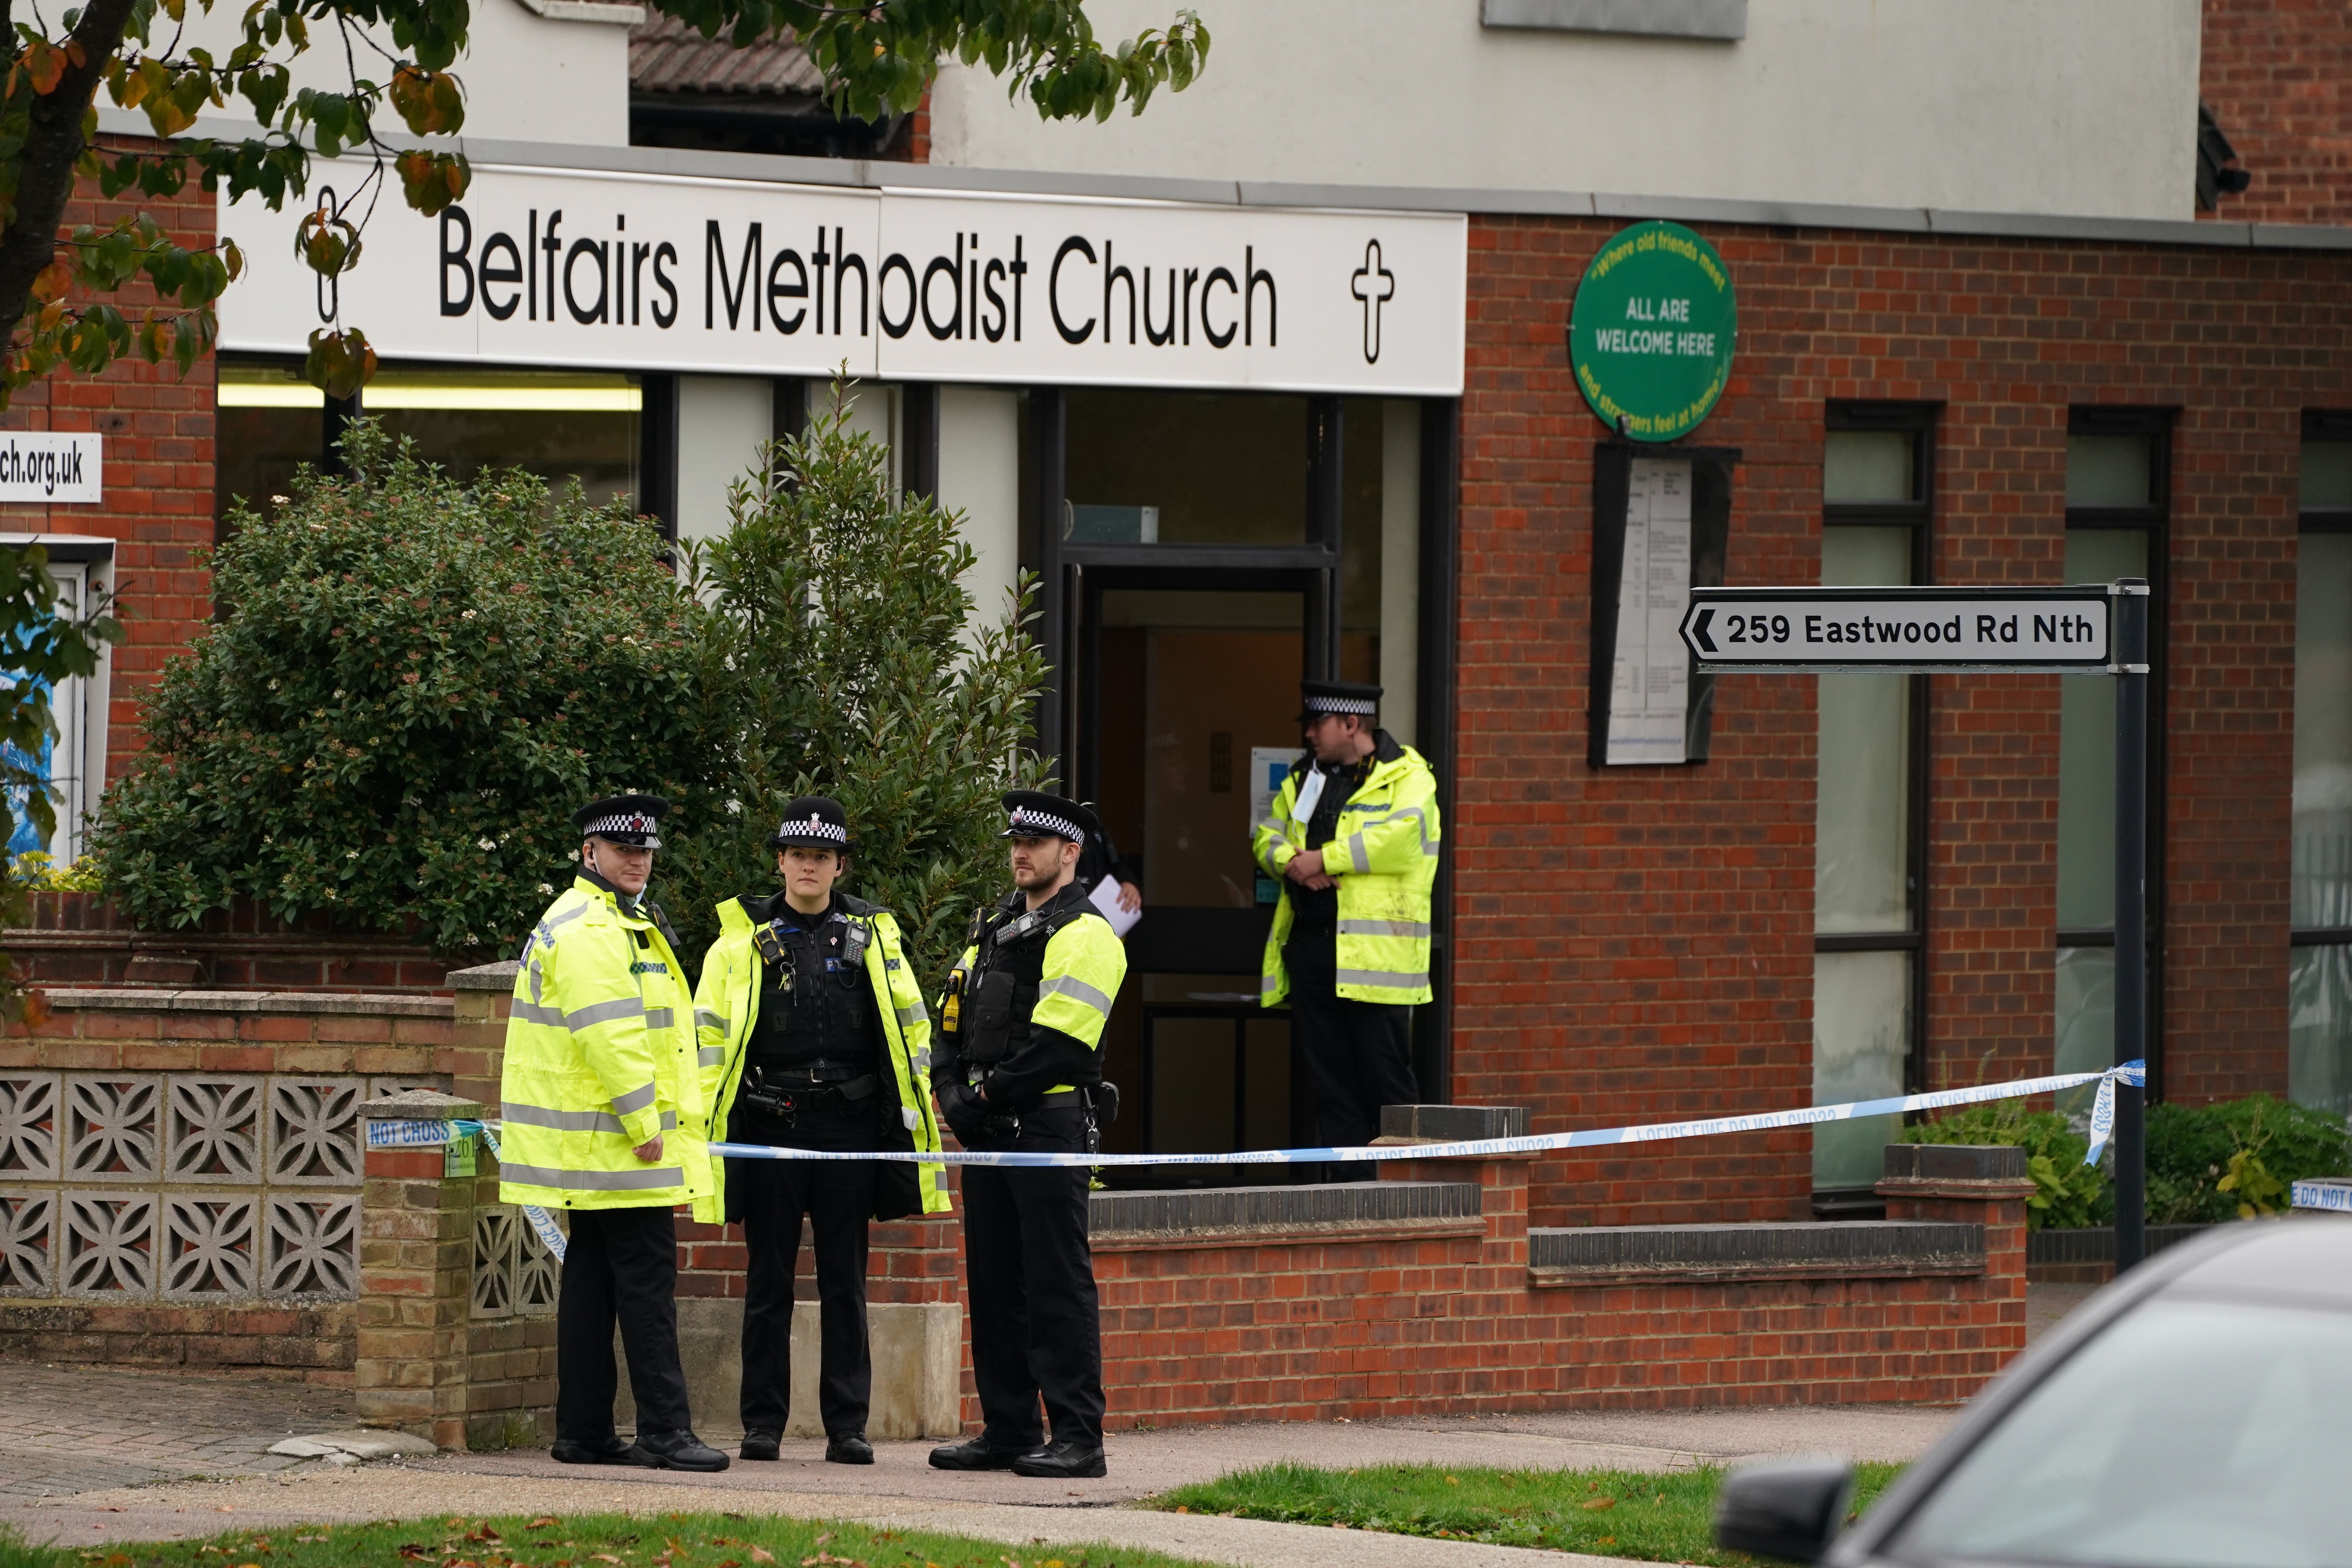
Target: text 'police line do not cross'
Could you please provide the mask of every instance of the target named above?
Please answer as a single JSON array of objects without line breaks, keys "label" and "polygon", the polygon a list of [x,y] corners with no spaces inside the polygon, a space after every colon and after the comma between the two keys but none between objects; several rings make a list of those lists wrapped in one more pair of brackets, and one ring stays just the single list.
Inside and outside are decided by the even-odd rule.
[{"label": "text 'police line do not cross'", "polygon": [[[2043,588],[1694,588],[1679,631],[1697,671],[1709,673],[1874,671],[1924,673],[1997,672],[2101,674],[2116,679],[2116,972],[2113,1008],[2115,1061],[2155,1063],[2147,1043],[2147,847],[2148,585],[2138,579]],[[2145,1131],[2142,1089],[2118,1085],[2115,1127],[2116,1260],[2118,1273],[2144,1258]]]}]

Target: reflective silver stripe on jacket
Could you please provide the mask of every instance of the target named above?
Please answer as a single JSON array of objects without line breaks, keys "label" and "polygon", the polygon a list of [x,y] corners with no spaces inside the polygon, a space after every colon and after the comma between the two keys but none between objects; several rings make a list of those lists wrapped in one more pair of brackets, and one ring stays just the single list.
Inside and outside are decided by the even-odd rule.
[{"label": "reflective silver stripe on jacket", "polygon": [[730,1019],[709,1009],[697,1007],[694,1013],[695,1021],[698,1027],[710,1027],[724,1033],[730,1028]]},{"label": "reflective silver stripe on jacket", "polygon": [[513,1004],[511,1016],[531,1024],[558,1028],[565,1027],[565,1017],[562,1009],[519,1000]]},{"label": "reflective silver stripe on jacket", "polygon": [[902,1029],[916,1023],[927,1021],[929,1014],[919,998],[912,1005],[895,1008],[897,1019]]},{"label": "reflective silver stripe on jacket", "polygon": [[1261,975],[1261,998],[1272,996],[1279,987],[1279,983],[1273,975]]},{"label": "reflective silver stripe on jacket", "polygon": [[682,1168],[652,1166],[628,1171],[591,1171],[534,1166],[501,1162],[499,1174],[503,1183],[577,1191],[642,1191],[685,1185]]},{"label": "reflective silver stripe on jacket", "polygon": [[603,1023],[646,1014],[642,997],[624,997],[595,1004],[566,1013],[563,1017],[564,1026],[575,1033]]},{"label": "reflective silver stripe on jacket", "polygon": [[1402,989],[1420,989],[1428,984],[1427,971],[1419,973],[1339,969],[1335,973],[1335,984]]},{"label": "reflective silver stripe on jacket", "polygon": [[1407,806],[1383,816],[1361,822],[1349,838],[1349,851],[1357,865],[1369,866],[1363,845],[1363,832],[1388,823],[1406,818],[1414,819],[1424,857],[1435,857],[1441,852],[1438,844],[1430,837],[1428,816],[1423,807]]},{"label": "reflective silver stripe on jacket", "polygon": [[657,1087],[656,1081],[649,1081],[640,1088],[613,1098],[610,1103],[614,1111],[622,1116],[628,1115],[654,1104]]},{"label": "reflective silver stripe on jacket", "polygon": [[[605,1131],[628,1136],[627,1130],[618,1116],[606,1111],[570,1111],[508,1101],[501,1106],[505,1122],[571,1131]],[[676,1110],[661,1112],[660,1126],[663,1131],[674,1131],[677,1124]]]},{"label": "reflective silver stripe on jacket", "polygon": [[670,1008],[653,1008],[646,1010],[646,1026],[648,1030],[671,1027],[675,1018],[675,1010]]},{"label": "reflective silver stripe on jacket", "polygon": [[1040,1001],[1050,995],[1066,995],[1107,1016],[1112,1009],[1113,999],[1098,989],[1073,976],[1063,975],[1045,982],[1039,987]]},{"label": "reflective silver stripe on jacket", "polygon": [[703,1067],[718,1066],[723,1062],[726,1049],[722,1047],[703,1047],[698,1050],[698,1065]]},{"label": "reflective silver stripe on jacket", "polygon": [[1429,922],[1383,920],[1354,920],[1341,919],[1337,923],[1337,934],[1391,937],[1412,939],[1427,939],[1433,934]]}]

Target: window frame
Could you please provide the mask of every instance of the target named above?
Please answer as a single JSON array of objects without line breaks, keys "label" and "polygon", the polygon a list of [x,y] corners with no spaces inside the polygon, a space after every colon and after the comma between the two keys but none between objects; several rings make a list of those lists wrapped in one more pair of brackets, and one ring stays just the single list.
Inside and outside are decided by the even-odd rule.
[{"label": "window frame", "polygon": [[[2305,410],[2302,416],[2301,443],[2303,447],[2319,443],[2352,445],[2352,411]],[[2315,533],[2352,533],[2352,508],[2305,509],[2298,506],[2298,536]],[[2352,927],[2290,928],[2289,947],[2352,945]]]},{"label": "window frame", "polygon": [[[1816,953],[1899,950],[1913,952],[1909,982],[1908,1049],[1904,1068],[1905,1092],[1920,1092],[1927,1084],[1928,879],[1928,813],[1931,802],[1930,754],[1930,677],[1915,673],[1909,679],[1906,873],[1909,918],[1906,930],[1889,932],[1814,933]],[[1913,437],[1912,496],[1904,502],[1822,502],[1822,527],[1902,527],[1909,531],[1911,584],[1932,584],[1936,429],[1940,405],[1873,402],[1831,404],[1824,411],[1824,437],[1837,432],[1902,432]]]},{"label": "window frame", "polygon": [[[2179,411],[2173,407],[2137,405],[2069,405],[2066,436],[2123,435],[2146,437],[2149,452],[2148,500],[2143,504],[2118,507],[2063,506],[2064,530],[2144,530],[2147,536],[2147,578],[2150,592],[2147,733],[2146,959],[2147,1103],[2164,1099],[2165,984],[2164,965],[2168,868],[2166,859],[2170,508],[2173,488],[2173,435]],[[2065,948],[2115,948],[2114,928],[2058,928],[2053,926],[2053,957]]]}]

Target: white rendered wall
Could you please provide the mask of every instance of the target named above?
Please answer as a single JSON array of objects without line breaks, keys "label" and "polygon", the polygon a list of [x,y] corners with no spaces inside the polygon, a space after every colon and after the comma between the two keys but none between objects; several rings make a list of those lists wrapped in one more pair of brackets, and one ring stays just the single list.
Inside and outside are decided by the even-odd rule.
[{"label": "white rendered wall", "polygon": [[[1205,75],[1183,93],[1160,92],[1142,116],[1049,125],[983,72],[950,64],[933,97],[933,162],[971,166],[1233,180],[1575,192],[2171,219],[2191,218],[2200,20],[2198,0],[1754,0],[1746,39],[1732,43],[1482,27],[1478,0],[1187,0],[1213,33]],[[1178,0],[1093,0],[1087,14],[1107,43],[1168,21]]]},{"label": "white rendered wall", "polygon": [[963,534],[979,557],[963,584],[973,599],[973,626],[995,626],[1004,618],[1018,574],[1019,404],[1015,392],[944,384],[940,390],[939,498],[942,507],[965,513]]},{"label": "white rendered wall", "polygon": [[761,446],[772,438],[772,390],[766,378],[680,376],[677,381],[678,405],[677,509],[677,536],[682,540],[703,540],[725,533],[732,523],[728,491],[759,465]]},{"label": "white rendered wall", "polygon": [[[642,10],[631,5],[562,5],[562,10],[594,20],[562,19],[537,15],[517,0],[476,0],[469,26],[469,47],[453,68],[463,88],[467,137],[593,145],[628,145],[628,31]],[[313,23],[311,47],[289,65],[294,89],[348,91],[351,71],[341,40],[327,25]],[[205,47],[221,58],[242,41],[242,6],[217,3],[208,14],[190,5],[182,47]],[[386,74],[383,58],[362,51],[360,73],[380,82]],[[380,131],[405,133],[405,126],[387,103],[377,117]],[[227,118],[248,118],[251,105],[233,98],[225,110],[208,111]],[[159,43],[173,26],[160,15],[155,24]],[[204,134],[209,119],[199,118],[195,133]]]}]

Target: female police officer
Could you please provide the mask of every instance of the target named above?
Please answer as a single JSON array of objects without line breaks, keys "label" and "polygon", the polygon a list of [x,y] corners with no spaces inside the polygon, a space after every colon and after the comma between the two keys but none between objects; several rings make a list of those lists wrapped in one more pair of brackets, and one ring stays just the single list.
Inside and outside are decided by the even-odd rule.
[{"label": "female police officer", "polygon": [[[694,1004],[700,1058],[716,1127],[734,1142],[830,1151],[940,1150],[927,1085],[930,1025],[891,913],[835,889],[851,846],[845,813],[834,800],[814,795],[792,801],[772,840],[784,889],[772,897],[745,895],[719,906],[721,933],[706,956]],[[866,1316],[866,1221],[948,1209],[938,1165],[895,1161],[856,1162],[730,1159],[713,1163],[714,1196],[696,1205],[698,1220],[742,1222],[749,1253],[742,1337],[741,1458],[775,1460],[788,1410],[794,1269],[803,1213],[812,1217],[821,1322],[821,1370],[817,1400],[832,1463],[869,1464],[874,1455],[865,1435],[871,1381]]]}]

